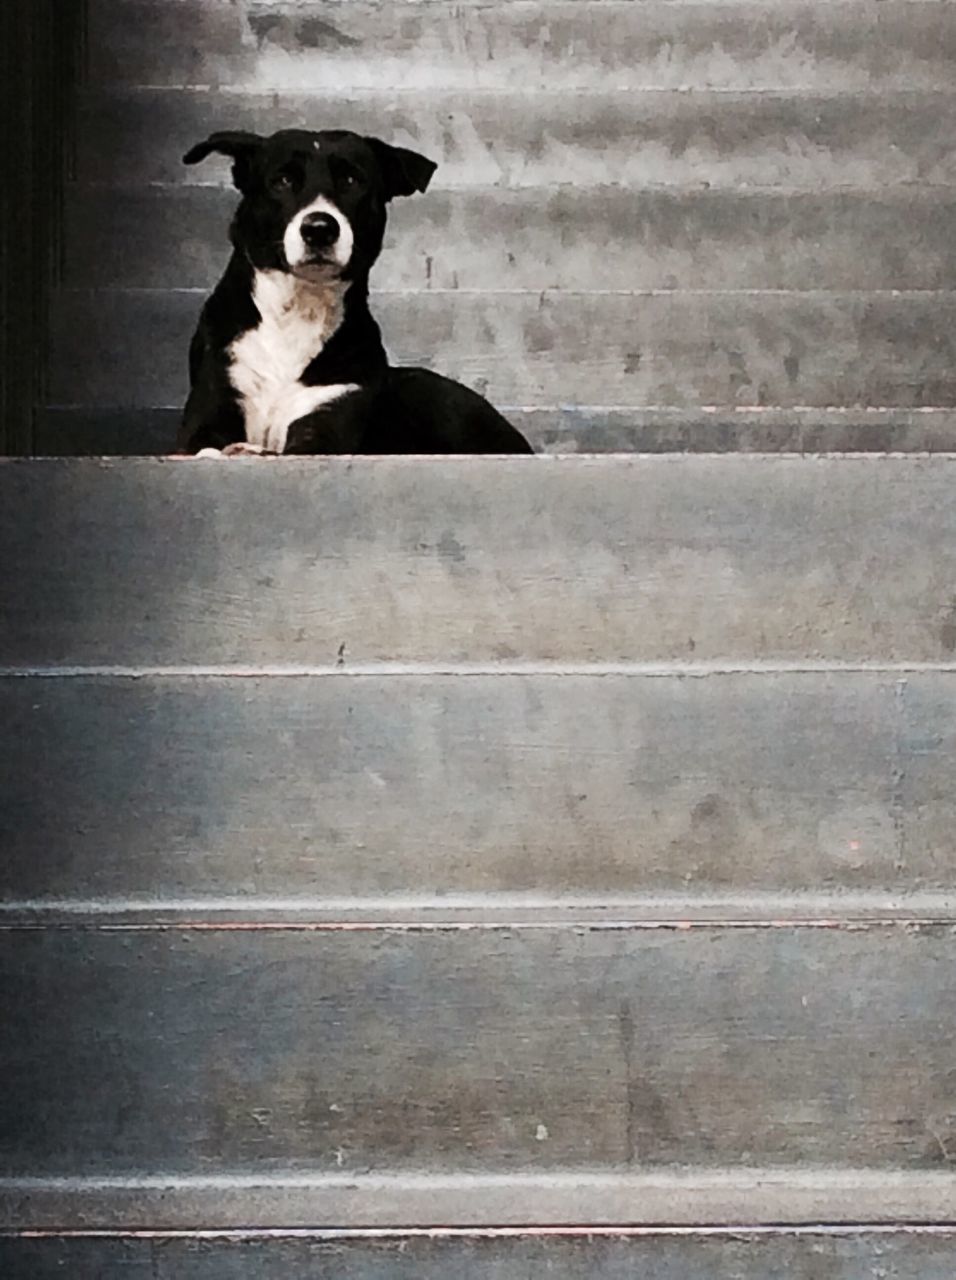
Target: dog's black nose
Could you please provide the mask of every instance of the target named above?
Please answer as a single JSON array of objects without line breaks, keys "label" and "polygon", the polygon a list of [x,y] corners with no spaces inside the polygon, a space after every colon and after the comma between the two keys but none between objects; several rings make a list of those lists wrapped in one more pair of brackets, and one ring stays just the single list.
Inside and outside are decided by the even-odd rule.
[{"label": "dog's black nose", "polygon": [[315,212],[306,216],[301,222],[301,235],[304,242],[311,250],[319,250],[327,248],[336,242],[340,234],[340,227],[338,221],[330,214],[323,212]]}]

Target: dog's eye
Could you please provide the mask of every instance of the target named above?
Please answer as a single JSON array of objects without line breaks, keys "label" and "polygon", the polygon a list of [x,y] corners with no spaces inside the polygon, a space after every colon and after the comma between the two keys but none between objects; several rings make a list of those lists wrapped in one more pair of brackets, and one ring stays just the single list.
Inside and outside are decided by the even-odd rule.
[{"label": "dog's eye", "polygon": [[347,162],[335,159],[330,166],[332,174],[337,186],[349,189],[353,189],[362,185],[363,177],[360,171]]},{"label": "dog's eye", "polygon": [[301,180],[301,175],[294,166],[290,166],[274,175],[271,179],[269,185],[271,190],[275,192],[282,192],[299,187]]}]

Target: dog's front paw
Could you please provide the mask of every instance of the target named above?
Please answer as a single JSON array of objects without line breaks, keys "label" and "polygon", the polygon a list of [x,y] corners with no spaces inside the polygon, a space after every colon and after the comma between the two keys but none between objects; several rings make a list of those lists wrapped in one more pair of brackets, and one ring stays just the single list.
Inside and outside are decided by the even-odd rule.
[{"label": "dog's front paw", "polygon": [[194,457],[198,459],[219,459],[223,457],[223,452],[213,447],[207,447],[197,451]]},{"label": "dog's front paw", "polygon": [[227,446],[222,452],[224,457],[277,456],[274,452],[258,445],[246,442],[237,442]]}]

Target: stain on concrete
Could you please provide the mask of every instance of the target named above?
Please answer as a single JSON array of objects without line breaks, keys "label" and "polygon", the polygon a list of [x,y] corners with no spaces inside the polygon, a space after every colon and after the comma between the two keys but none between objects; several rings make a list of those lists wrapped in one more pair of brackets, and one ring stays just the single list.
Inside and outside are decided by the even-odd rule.
[{"label": "stain on concrete", "polygon": [[352,48],[360,45],[361,41],[347,34],[331,23],[315,18],[309,18],[300,23],[295,31],[299,42],[305,48]]},{"label": "stain on concrete", "polygon": [[940,640],[943,650],[949,654],[956,652],[956,597],[953,597],[945,614],[940,629]]},{"label": "stain on concrete", "polygon": [[438,553],[442,559],[449,560],[459,564],[464,563],[466,556],[465,549],[449,530],[445,530],[437,544]]},{"label": "stain on concrete", "polygon": [[259,47],[269,44],[294,52],[305,49],[324,49],[351,48],[360,45],[361,41],[347,34],[331,23],[317,18],[308,18],[296,23],[280,13],[249,14],[249,27]]},{"label": "stain on concrete", "polygon": [[691,825],[696,828],[714,821],[720,817],[722,808],[722,802],[719,796],[715,794],[707,794],[694,807],[691,813]]}]

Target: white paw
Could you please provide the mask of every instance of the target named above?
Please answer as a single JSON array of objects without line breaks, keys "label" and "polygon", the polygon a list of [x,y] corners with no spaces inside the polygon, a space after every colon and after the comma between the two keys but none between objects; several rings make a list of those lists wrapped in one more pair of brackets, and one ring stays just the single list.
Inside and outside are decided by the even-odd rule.
[{"label": "white paw", "polygon": [[194,456],[198,459],[210,458],[218,459],[223,456],[222,451],[211,447],[200,449]]},{"label": "white paw", "polygon": [[238,442],[228,445],[223,451],[223,456],[228,457],[258,456],[271,455],[271,451],[267,450],[263,447],[258,445],[246,442]]}]

